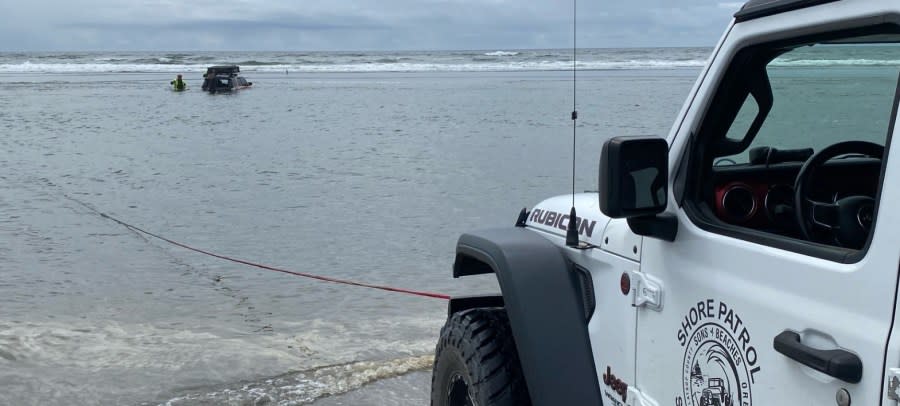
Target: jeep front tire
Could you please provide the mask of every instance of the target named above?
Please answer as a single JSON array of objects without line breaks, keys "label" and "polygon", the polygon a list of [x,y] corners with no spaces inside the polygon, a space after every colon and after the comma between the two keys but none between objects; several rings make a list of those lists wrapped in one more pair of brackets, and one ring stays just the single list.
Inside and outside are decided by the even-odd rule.
[{"label": "jeep front tire", "polygon": [[436,349],[432,378],[431,406],[526,406],[531,404],[506,313],[502,308],[482,308],[463,311],[452,315],[443,327]]}]

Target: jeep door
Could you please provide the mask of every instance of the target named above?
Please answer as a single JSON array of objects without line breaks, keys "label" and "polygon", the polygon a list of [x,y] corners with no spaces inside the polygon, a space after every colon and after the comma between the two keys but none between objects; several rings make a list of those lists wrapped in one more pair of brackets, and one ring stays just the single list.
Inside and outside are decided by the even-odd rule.
[{"label": "jeep door", "polygon": [[[638,308],[636,391],[663,405],[690,406],[726,405],[731,406],[822,405],[878,405],[883,397],[885,350],[894,317],[900,259],[900,211],[891,207],[900,201],[900,147],[890,144],[897,120],[898,70],[895,57],[900,54],[898,25],[853,15],[874,12],[832,2],[829,13],[811,8],[734,25],[712,67],[696,88],[695,103],[687,108],[671,142],[669,214],[677,217],[678,231],[673,243],[653,238],[643,239],[641,271],[662,282],[664,302],[661,310]],[[817,163],[809,155],[824,156],[830,151],[837,153],[832,159]],[[833,14],[841,23],[812,21]],[[863,232],[848,236],[854,226]],[[802,30],[778,28],[802,25]]]}]

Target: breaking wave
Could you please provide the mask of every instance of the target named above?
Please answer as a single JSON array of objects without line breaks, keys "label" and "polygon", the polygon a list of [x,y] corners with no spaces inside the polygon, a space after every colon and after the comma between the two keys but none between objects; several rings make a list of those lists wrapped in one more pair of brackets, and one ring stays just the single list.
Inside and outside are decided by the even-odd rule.
[{"label": "breaking wave", "polygon": [[302,371],[290,373],[256,382],[194,391],[169,400],[159,405],[172,406],[203,404],[232,404],[241,405],[274,404],[303,404],[310,403],[320,398],[346,393],[378,380],[391,378],[431,367],[433,360],[431,354],[383,361],[364,361],[328,366]]},{"label": "breaking wave", "polygon": [[900,65],[900,60],[863,59],[811,59],[807,60],[777,60],[772,63],[773,66],[786,66],[809,67],[816,67],[820,66],[824,67],[831,66],[895,66]]},{"label": "breaking wave", "polygon": [[[355,72],[476,72],[499,71],[551,71],[571,69],[571,62],[556,60],[503,62],[495,58],[487,58],[466,63],[454,63],[404,62],[397,59],[382,58],[374,61],[362,63],[335,63],[315,62],[299,64],[267,63],[258,62],[246,63],[239,63],[243,72],[285,72],[332,73]],[[158,64],[142,63],[128,64],[106,63],[37,63],[26,62],[17,64],[0,64],[0,73],[143,73],[166,72],[170,73],[201,72],[206,71],[206,64]],[[666,69],[703,67],[705,60],[674,61],[670,60],[635,60],[614,62],[598,61],[578,61],[578,68],[586,70]]]},{"label": "breaking wave", "polygon": [[515,56],[520,55],[520,52],[510,51],[494,51],[492,52],[488,52],[483,54],[483,55],[488,56]]},{"label": "breaking wave", "polygon": [[[123,399],[146,398],[145,404],[192,405],[200,404],[217,405],[263,404],[262,400],[278,400],[267,404],[303,404],[322,398],[352,391],[372,382],[426,369],[431,366],[433,355],[427,355],[433,349],[434,338],[425,335],[400,342],[391,337],[366,337],[364,352],[359,349],[360,335],[352,333],[345,325],[324,320],[302,321],[286,328],[297,331],[296,326],[303,326],[302,332],[231,336],[209,331],[196,331],[143,324],[69,322],[11,322],[0,320],[0,382],[5,391],[0,391],[0,404],[21,404],[24,395],[32,396],[33,404],[121,404]],[[436,330],[442,320],[411,318],[406,319],[371,322],[398,331],[426,323]],[[359,325],[364,332],[377,330],[362,320]],[[69,377],[76,371],[92,371],[74,380]]]},{"label": "breaking wave", "polygon": [[[544,71],[567,70],[572,68],[571,50],[548,49],[541,50],[451,51],[357,52],[245,52],[217,53],[213,52],[179,53],[116,52],[110,53],[50,53],[44,54],[0,53],[0,73],[151,73],[155,72],[176,73],[204,72],[209,64],[238,64],[244,72],[302,72],[317,73],[368,72],[472,72],[495,71]],[[634,49],[579,49],[577,67],[583,70],[636,70],[693,69],[705,66],[710,52],[709,48],[638,48]],[[775,60],[774,66],[816,67],[821,66],[900,66],[900,61],[890,52],[879,49],[853,49],[849,55],[846,50],[835,53],[827,49],[811,55],[799,55]]]},{"label": "breaking wave", "polygon": [[183,72],[192,70],[205,71],[205,67],[201,65],[186,65],[146,63],[116,64],[118,63],[34,63],[27,61],[19,64],[0,64],[0,73],[108,73],[151,72]]}]

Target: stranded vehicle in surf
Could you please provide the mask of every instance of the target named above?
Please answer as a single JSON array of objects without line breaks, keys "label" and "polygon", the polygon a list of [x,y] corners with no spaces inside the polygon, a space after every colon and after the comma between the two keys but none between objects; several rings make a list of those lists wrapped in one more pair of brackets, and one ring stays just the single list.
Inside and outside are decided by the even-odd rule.
[{"label": "stranded vehicle in surf", "polygon": [[241,69],[236,65],[225,65],[223,66],[211,66],[203,76],[204,80],[202,86],[202,90],[212,93],[221,92],[228,92],[248,88],[252,86],[252,82],[248,82],[244,77],[239,75]]},{"label": "stranded vehicle in surf", "polygon": [[[601,151],[598,192],[552,197],[521,213],[515,227],[471,232],[458,238],[453,277],[494,273],[499,282],[500,294],[453,298],[435,351],[431,405],[636,405],[645,406],[897,405],[900,398],[900,325],[896,302],[900,261],[900,160],[888,158],[900,151],[891,141],[898,118],[898,57],[900,53],[900,2],[889,0],[750,0],[736,13],[696,81],[667,138],[621,136],[607,141]],[[895,55],[878,64],[867,54]]]}]

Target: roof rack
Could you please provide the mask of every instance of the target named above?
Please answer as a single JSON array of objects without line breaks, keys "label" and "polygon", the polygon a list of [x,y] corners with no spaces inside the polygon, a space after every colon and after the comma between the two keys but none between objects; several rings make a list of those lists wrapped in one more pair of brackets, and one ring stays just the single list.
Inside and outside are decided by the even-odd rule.
[{"label": "roof rack", "polygon": [[214,66],[208,67],[207,71],[207,75],[212,74],[225,74],[232,75],[240,72],[239,66],[235,65],[220,65],[218,66]]}]

